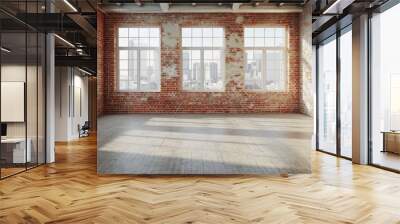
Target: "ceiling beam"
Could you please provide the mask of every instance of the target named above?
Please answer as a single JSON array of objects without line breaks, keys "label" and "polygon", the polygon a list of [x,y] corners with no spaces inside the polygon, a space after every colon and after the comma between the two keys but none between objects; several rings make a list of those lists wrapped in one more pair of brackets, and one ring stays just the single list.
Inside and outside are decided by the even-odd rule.
[{"label": "ceiling beam", "polygon": [[81,66],[90,68],[93,70],[95,70],[97,65],[95,57],[85,56],[57,56],[56,54],[55,59],[55,65],[58,66]]},{"label": "ceiling beam", "polygon": [[160,3],[160,8],[162,12],[168,12],[169,8],[169,3]]},{"label": "ceiling beam", "polygon": [[232,10],[234,11],[238,11],[240,7],[242,4],[243,3],[233,3],[232,6]]},{"label": "ceiling beam", "polygon": [[323,12],[323,14],[329,15],[329,14],[333,15],[342,14],[344,9],[346,8],[354,2],[354,0],[336,0],[326,8]]},{"label": "ceiling beam", "polygon": [[[244,4],[235,10],[233,6],[229,5],[225,5],[219,6],[216,4],[211,5],[207,4],[197,5],[195,8],[190,5],[182,5],[174,4],[168,6],[168,13],[233,13],[288,13],[295,12],[297,13],[303,10],[301,6],[294,5],[276,6],[276,4],[260,4],[257,8],[250,5]],[[106,12],[113,13],[165,13],[161,9],[160,4],[146,4],[140,7],[135,4],[130,3],[126,3],[121,6],[114,4],[101,4],[99,7]]]},{"label": "ceiling beam", "polygon": [[83,29],[90,37],[95,39],[96,41],[97,36],[97,32],[96,28],[91,25],[87,20],[87,19],[80,14],[68,14],[67,16]]}]

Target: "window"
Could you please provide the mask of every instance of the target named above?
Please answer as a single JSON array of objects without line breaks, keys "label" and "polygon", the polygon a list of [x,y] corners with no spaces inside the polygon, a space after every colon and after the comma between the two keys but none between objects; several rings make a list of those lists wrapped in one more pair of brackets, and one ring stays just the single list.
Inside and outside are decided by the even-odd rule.
[{"label": "window", "polygon": [[223,50],[224,42],[224,33],[223,28],[182,28],[182,45],[183,51],[182,55],[183,61],[183,90],[206,91],[220,91],[224,89],[224,76],[223,78],[224,56]]},{"label": "window", "polygon": [[336,36],[333,36],[324,42],[320,43],[318,50],[318,121],[318,149],[335,154],[336,154],[337,148],[336,136],[337,132],[336,117],[337,119],[336,107],[337,93],[336,88],[337,82],[336,78],[337,74],[336,65],[336,58],[337,54],[336,47]]},{"label": "window", "polygon": [[352,33],[351,26],[349,26],[349,30],[341,31],[340,42],[340,79],[338,80],[340,84],[340,123],[341,121],[340,128],[341,140],[340,155],[350,158],[352,157]]},{"label": "window", "polygon": [[400,66],[398,54],[400,50],[400,45],[398,40],[400,39],[400,32],[393,27],[397,27],[400,20],[400,4],[398,4],[380,13],[374,13],[371,19],[371,53],[371,69],[372,67],[370,83],[371,90],[370,95],[370,129],[372,142],[370,156],[372,164],[378,165],[400,171],[400,155],[396,154],[399,148],[398,143],[398,132],[400,132]]},{"label": "window", "polygon": [[119,28],[118,37],[118,49],[119,59],[118,63],[119,67],[118,84],[118,89],[122,91],[160,91],[160,32],[159,28]]},{"label": "window", "polygon": [[244,32],[244,36],[246,56],[245,81],[245,87],[248,89],[257,90],[280,91],[285,91],[287,82],[286,61],[287,49],[286,32],[286,28],[245,28]]}]

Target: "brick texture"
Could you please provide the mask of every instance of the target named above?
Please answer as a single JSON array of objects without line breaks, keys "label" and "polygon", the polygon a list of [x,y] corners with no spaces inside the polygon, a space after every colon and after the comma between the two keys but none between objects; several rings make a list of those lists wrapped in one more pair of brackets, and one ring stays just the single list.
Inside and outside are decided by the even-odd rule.
[{"label": "brick texture", "polygon": [[101,11],[97,11],[97,115],[100,116],[103,114],[104,110],[104,50],[103,46],[104,42],[104,15]]},{"label": "brick texture", "polygon": [[[98,30],[99,42],[98,47],[105,51],[103,56],[104,62],[100,62],[99,93],[99,100],[104,104],[101,111],[107,114],[116,113],[243,113],[282,112],[300,112],[300,48],[299,13],[246,14],[220,13],[210,13],[206,14],[110,14],[104,15],[104,30]],[[117,76],[116,63],[116,48],[117,28],[122,25],[139,26],[157,26],[161,28],[161,91],[156,93],[136,92],[118,92],[116,85]],[[286,92],[255,92],[244,89],[244,63],[243,34],[245,26],[260,26],[258,25],[273,26],[284,26],[288,28],[288,41],[289,45],[288,56],[288,88]],[[190,92],[182,90],[181,39],[180,35],[181,27],[190,26],[222,26],[225,30],[225,92]]]}]

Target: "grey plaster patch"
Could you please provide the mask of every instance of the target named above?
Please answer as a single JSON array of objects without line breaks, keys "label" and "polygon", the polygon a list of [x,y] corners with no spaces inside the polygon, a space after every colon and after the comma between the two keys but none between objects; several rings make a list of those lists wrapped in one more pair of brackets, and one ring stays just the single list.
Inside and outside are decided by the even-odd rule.
[{"label": "grey plaster patch", "polygon": [[163,23],[163,31],[164,31],[162,35],[162,42],[165,48],[174,48],[178,46],[179,44],[180,36],[180,32],[179,25],[173,22]]},{"label": "grey plaster patch", "polygon": [[244,17],[242,16],[237,16],[235,20],[235,23],[240,24],[242,24],[244,21]]},{"label": "grey plaster patch", "polygon": [[169,65],[164,65],[162,69],[164,75],[168,77],[176,77],[177,75],[177,68],[176,64],[167,64]]},{"label": "grey plaster patch", "polygon": [[243,38],[241,37],[236,33],[229,33],[231,34],[227,35],[226,42],[226,46],[232,48],[239,48],[243,47]]}]

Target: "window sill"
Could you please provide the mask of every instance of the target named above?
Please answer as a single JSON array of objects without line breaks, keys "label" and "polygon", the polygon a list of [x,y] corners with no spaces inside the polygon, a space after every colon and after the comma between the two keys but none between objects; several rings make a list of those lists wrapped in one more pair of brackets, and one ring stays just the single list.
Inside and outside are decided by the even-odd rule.
[{"label": "window sill", "polygon": [[245,89],[243,90],[247,92],[260,93],[289,93],[289,91],[285,90],[273,90],[257,89]]},{"label": "window sill", "polygon": [[162,91],[158,90],[146,90],[148,91],[140,90],[116,90],[116,92],[121,93],[159,93]]},{"label": "window sill", "polygon": [[190,92],[195,93],[224,93],[225,91],[225,89],[221,90],[194,90],[182,89],[182,92],[188,93],[192,93]]}]

